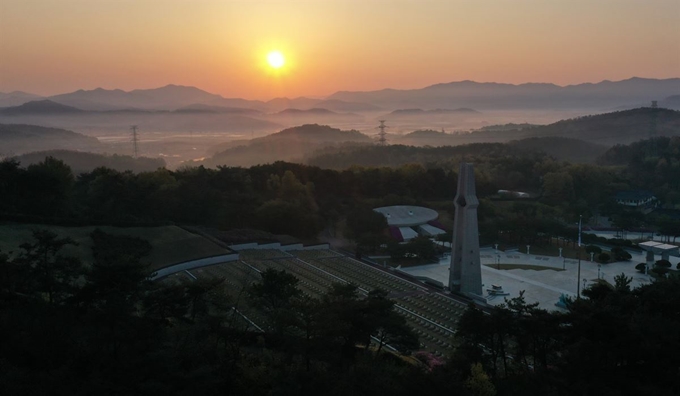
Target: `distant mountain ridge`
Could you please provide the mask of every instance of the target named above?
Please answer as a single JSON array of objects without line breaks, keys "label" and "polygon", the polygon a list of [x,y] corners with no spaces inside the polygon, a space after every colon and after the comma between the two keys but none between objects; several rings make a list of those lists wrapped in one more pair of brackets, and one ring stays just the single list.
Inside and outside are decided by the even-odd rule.
[{"label": "distant mountain ridge", "polygon": [[83,112],[83,110],[71,106],[65,105],[49,100],[39,100],[37,101],[30,101],[17,106],[0,109],[0,114],[9,115],[40,114],[70,114]]},{"label": "distant mountain ridge", "polygon": [[[312,108],[324,108],[338,112],[362,112],[411,108],[421,108],[425,109],[470,107],[481,110],[494,109],[586,109],[599,111],[640,105],[655,100],[661,101],[665,98],[680,94],[680,78],[656,79],[634,77],[626,80],[576,84],[564,86],[548,83],[509,84],[505,83],[464,81],[441,83],[417,89],[398,90],[390,88],[372,91],[339,91],[322,99],[301,97],[295,98],[277,98],[267,101],[228,98],[193,87],[170,84],[160,88],[125,91],[118,89],[109,90],[105,89],[83,90],[46,97],[55,102],[85,110],[111,110],[131,108],[150,110],[174,110],[196,104],[253,109],[264,112],[277,112],[289,108],[298,108],[304,110]],[[0,93],[0,107],[15,106],[41,97],[22,92],[6,94]]]},{"label": "distant mountain ridge", "polygon": [[660,79],[635,78],[614,82],[605,80],[599,83],[588,83],[564,86],[540,83],[513,84],[497,83],[480,83],[472,81],[463,81],[437,84],[418,89],[404,90],[389,89],[359,92],[341,91],[329,96],[328,99],[364,102],[387,108],[402,108],[471,107],[481,109],[524,109],[528,108],[539,109],[605,109],[631,104],[648,103],[652,100],[658,100],[680,92],[680,78]]},{"label": "distant mountain ridge", "polygon": [[25,92],[19,91],[15,91],[7,93],[0,92],[0,107],[7,107],[18,106],[29,101],[32,101],[42,99],[41,96]]},{"label": "distant mountain ridge", "polygon": [[207,92],[195,87],[176,85],[171,84],[163,87],[152,89],[139,89],[126,92],[120,89],[110,90],[99,88],[92,90],[80,90],[70,93],[55,95],[48,98],[53,101],[87,110],[106,110],[132,107],[149,110],[173,110],[183,107],[196,104],[203,104],[217,106],[251,108],[264,108],[264,103],[260,101],[251,101],[237,98],[231,99]]}]

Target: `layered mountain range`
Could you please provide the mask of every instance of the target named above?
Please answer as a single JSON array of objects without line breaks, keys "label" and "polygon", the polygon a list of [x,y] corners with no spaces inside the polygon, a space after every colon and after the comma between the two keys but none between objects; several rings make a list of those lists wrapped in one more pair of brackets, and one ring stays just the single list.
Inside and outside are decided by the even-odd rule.
[{"label": "layered mountain range", "polygon": [[225,108],[249,109],[265,113],[275,113],[288,109],[308,110],[313,109],[323,109],[339,113],[384,112],[413,109],[449,111],[453,109],[472,108],[479,110],[560,109],[587,109],[593,111],[603,111],[647,104],[656,99],[662,107],[680,108],[677,97],[680,93],[680,78],[659,79],[634,78],[626,80],[561,86],[545,83],[508,84],[465,81],[437,84],[422,88],[404,90],[388,89],[361,92],[341,91],[324,98],[278,98],[267,101],[228,98],[189,86],[169,85],[160,88],[125,91],[117,89],[111,90],[99,88],[92,90],[80,90],[44,98],[24,92],[0,93],[0,107],[18,106],[31,101],[47,99],[53,102],[87,111],[136,110],[160,110],[171,111],[197,105]]}]

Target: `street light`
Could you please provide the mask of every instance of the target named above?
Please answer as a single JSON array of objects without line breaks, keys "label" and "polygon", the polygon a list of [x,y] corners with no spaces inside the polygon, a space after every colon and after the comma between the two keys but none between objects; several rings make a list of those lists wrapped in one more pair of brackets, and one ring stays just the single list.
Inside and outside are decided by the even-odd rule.
[{"label": "street light", "polygon": [[[581,256],[580,252],[581,252],[580,246],[581,248],[581,235],[582,219],[582,215],[580,215],[579,218],[578,239],[578,262],[577,283],[577,299],[581,298],[580,297],[580,284]],[[585,287],[585,278],[584,280],[584,289]]]},{"label": "street light", "polygon": [[497,257],[497,269],[500,270],[500,254],[498,254]]}]

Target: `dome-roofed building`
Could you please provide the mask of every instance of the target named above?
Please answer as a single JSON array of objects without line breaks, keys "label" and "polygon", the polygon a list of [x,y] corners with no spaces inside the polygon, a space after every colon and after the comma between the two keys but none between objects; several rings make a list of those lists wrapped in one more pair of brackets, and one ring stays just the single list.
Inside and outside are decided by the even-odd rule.
[{"label": "dome-roofed building", "polygon": [[402,205],[375,208],[374,211],[382,214],[386,219],[392,236],[396,239],[403,241],[409,240],[419,235],[429,236],[433,236],[445,233],[442,225],[437,221],[438,213],[434,210],[425,207]]}]

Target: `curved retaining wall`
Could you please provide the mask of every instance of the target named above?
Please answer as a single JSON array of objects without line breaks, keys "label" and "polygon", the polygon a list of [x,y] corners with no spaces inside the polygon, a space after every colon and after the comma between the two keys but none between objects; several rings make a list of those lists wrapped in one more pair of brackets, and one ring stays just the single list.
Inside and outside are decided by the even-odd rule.
[{"label": "curved retaining wall", "polygon": [[150,277],[151,280],[155,280],[181,271],[203,267],[226,262],[237,261],[240,256],[236,253],[230,254],[209,257],[200,259],[183,262],[156,270]]}]

